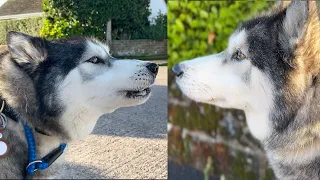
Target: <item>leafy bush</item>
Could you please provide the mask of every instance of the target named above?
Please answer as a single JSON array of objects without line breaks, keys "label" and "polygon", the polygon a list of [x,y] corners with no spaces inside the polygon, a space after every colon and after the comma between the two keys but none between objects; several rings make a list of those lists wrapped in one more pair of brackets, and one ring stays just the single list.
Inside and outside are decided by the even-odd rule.
[{"label": "leafy bush", "polygon": [[95,36],[100,39],[105,39],[106,26],[109,19],[112,19],[113,38],[116,39],[131,38],[131,33],[133,32],[137,34],[141,33],[144,27],[149,25],[148,17],[150,14],[149,6],[150,0],[124,0],[120,1],[116,0],[99,0],[91,1],[69,0],[43,0],[43,9],[46,15],[45,16],[44,26],[41,31],[41,35],[48,38],[58,38],[77,35]]},{"label": "leafy bush", "polygon": [[15,20],[6,20],[0,21],[0,44],[6,44],[6,35],[8,31],[17,31],[26,33],[31,35],[38,36],[39,36],[40,30],[42,28],[43,24],[43,17],[36,17],[32,18]]},{"label": "leafy bush", "polygon": [[243,21],[263,10],[270,5],[270,2],[260,1],[254,1],[250,2],[244,1],[194,1],[189,2],[185,0],[186,1],[169,1],[168,23],[169,23],[168,31],[169,33],[168,37],[169,67],[181,61],[212,53],[220,52],[226,48],[229,35],[234,31],[238,23]]}]

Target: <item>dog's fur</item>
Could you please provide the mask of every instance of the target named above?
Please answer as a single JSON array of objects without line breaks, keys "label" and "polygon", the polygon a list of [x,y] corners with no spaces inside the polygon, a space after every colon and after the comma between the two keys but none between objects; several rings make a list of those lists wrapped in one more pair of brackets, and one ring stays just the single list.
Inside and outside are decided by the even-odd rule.
[{"label": "dog's fur", "polygon": [[[248,127],[253,135],[262,142],[270,163],[273,168],[277,178],[288,180],[304,180],[319,179],[320,175],[320,79],[319,75],[320,69],[320,26],[316,3],[312,1],[298,1],[290,3],[288,7],[248,21],[242,24],[229,39],[228,49],[218,54],[202,57],[183,62],[173,67],[173,71],[177,74],[176,81],[184,94],[197,101],[217,105],[221,107],[243,109],[246,115]],[[242,53],[246,57],[234,55],[237,51]]]},{"label": "dog's fur", "polygon": [[[28,161],[28,152],[25,134],[21,121],[25,122],[32,128],[37,128],[51,136],[47,136],[34,131],[38,159],[46,155],[61,144],[86,137],[93,129],[99,117],[105,113],[110,113],[121,107],[133,106],[144,103],[150,96],[150,88],[154,83],[157,72],[157,66],[149,62],[134,60],[117,60],[110,55],[108,46],[94,39],[78,37],[69,39],[49,41],[41,38],[29,36],[25,34],[10,31],[7,36],[8,49],[0,51],[0,97],[4,99],[6,104],[18,115],[19,123],[9,119],[7,127],[4,131],[4,136],[11,150],[6,157],[0,159],[0,179],[23,178]],[[46,177],[55,172],[56,168],[64,159],[62,155],[51,167],[43,171],[35,171],[35,177]],[[149,69],[152,64],[153,68]]]}]

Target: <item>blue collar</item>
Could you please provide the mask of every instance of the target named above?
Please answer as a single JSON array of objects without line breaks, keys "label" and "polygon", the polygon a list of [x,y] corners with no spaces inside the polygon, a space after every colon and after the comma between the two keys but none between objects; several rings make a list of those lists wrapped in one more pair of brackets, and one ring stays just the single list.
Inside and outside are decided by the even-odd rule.
[{"label": "blue collar", "polygon": [[[36,158],[36,147],[34,138],[33,131],[27,124],[22,121],[21,121],[23,125],[25,132],[26,137],[28,146],[29,157],[28,164],[26,168],[26,174],[25,179],[31,179],[35,171],[39,170],[43,170],[49,167],[63,152],[67,144],[63,143],[58,147],[38,161]],[[17,114],[5,103],[4,99],[0,97],[0,109],[0,113],[16,122],[20,121]],[[46,133],[40,131],[39,129],[35,128],[35,132],[36,131],[42,134],[47,135]],[[2,121],[6,122],[6,118]],[[4,129],[6,124],[4,124],[3,127]]]},{"label": "blue collar", "polygon": [[33,133],[32,129],[27,125],[28,124],[22,123],[24,127],[25,132],[28,145],[29,157],[29,162],[26,168],[27,172],[26,179],[31,179],[31,178],[35,171],[39,170],[43,170],[49,167],[63,152],[66,146],[66,144],[65,143],[61,144],[58,148],[55,149],[50,153],[45,156],[41,159],[40,160],[36,160],[36,147]]}]

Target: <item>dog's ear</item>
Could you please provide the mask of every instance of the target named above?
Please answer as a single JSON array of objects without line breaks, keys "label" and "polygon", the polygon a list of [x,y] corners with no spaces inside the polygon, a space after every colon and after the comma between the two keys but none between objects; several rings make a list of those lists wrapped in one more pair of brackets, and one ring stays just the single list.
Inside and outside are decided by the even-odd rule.
[{"label": "dog's ear", "polygon": [[287,36],[293,39],[296,39],[302,36],[303,35],[304,27],[307,21],[308,17],[308,2],[306,1],[293,1],[287,8],[286,10],[285,17],[283,21],[283,29]]},{"label": "dog's ear", "polygon": [[282,50],[285,54],[284,60],[287,61],[291,65],[292,62],[289,62],[289,60],[292,56],[298,39],[302,37],[304,35],[305,27],[306,24],[308,20],[308,13],[309,15],[308,6],[308,1],[293,1],[283,12],[283,19],[282,24],[280,27],[283,29],[279,31],[279,40]]},{"label": "dog's ear", "polygon": [[13,60],[21,67],[26,70],[30,72],[33,72],[34,70],[38,65],[40,63],[46,59],[47,54],[45,46],[45,40],[37,37],[33,37],[22,33],[11,31],[7,33],[7,43],[9,51]]}]

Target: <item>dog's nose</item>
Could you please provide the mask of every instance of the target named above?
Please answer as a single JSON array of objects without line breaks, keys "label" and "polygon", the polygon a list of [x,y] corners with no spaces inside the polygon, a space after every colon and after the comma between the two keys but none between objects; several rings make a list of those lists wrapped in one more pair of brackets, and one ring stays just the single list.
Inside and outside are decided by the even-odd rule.
[{"label": "dog's nose", "polygon": [[150,64],[146,64],[148,65],[146,66],[149,71],[156,75],[157,75],[158,71],[158,65],[155,63],[148,63]]},{"label": "dog's nose", "polygon": [[173,66],[172,70],[176,76],[177,77],[182,77],[182,76],[184,73],[182,70],[180,65],[178,64],[177,64]]}]

